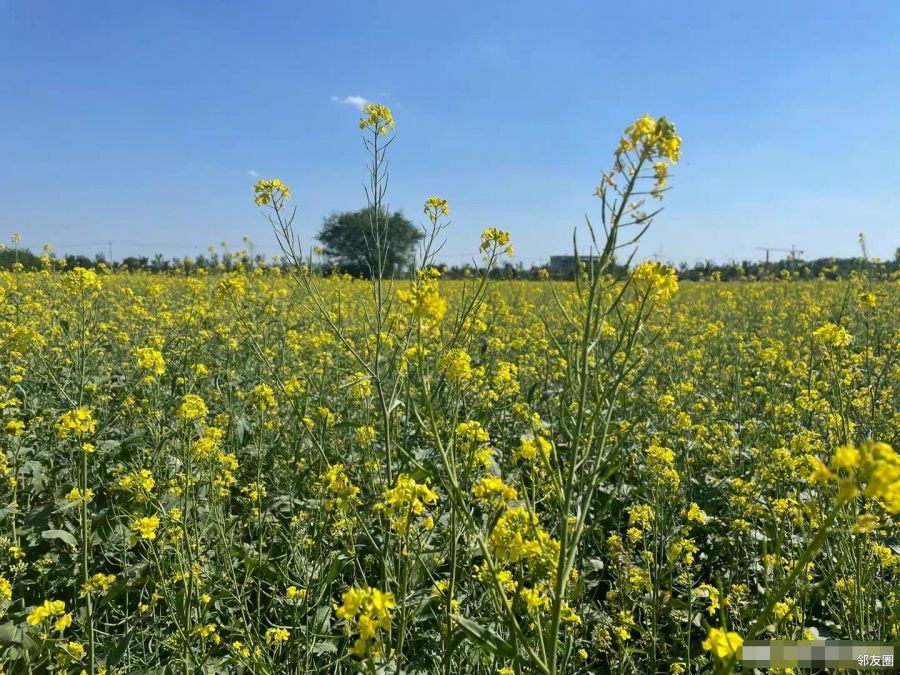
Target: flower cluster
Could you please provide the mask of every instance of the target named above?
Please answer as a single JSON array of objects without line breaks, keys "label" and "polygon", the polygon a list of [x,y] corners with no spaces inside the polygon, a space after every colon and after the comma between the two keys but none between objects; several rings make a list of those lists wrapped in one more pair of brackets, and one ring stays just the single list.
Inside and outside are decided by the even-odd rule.
[{"label": "flower cluster", "polygon": [[436,224],[438,220],[441,216],[448,216],[450,212],[447,200],[436,196],[432,196],[426,200],[423,211],[428,217],[432,224]]},{"label": "flower cluster", "polygon": [[67,273],[64,280],[64,285],[67,292],[71,295],[78,297],[95,295],[102,289],[102,281],[93,269],[87,269],[80,267],[79,266]]},{"label": "flower cluster", "polygon": [[739,634],[735,632],[726,631],[718,628],[711,628],[707,638],[702,644],[704,650],[711,652],[712,656],[718,661],[730,662],[739,656],[741,648],[743,644],[743,640]]},{"label": "flower cluster", "polygon": [[64,602],[60,600],[47,600],[33,610],[27,617],[26,622],[32,626],[42,626],[56,618],[52,629],[61,633],[72,624],[72,614],[66,612],[66,607]]},{"label": "flower cluster", "polygon": [[868,440],[858,447],[850,445],[839,447],[834,453],[829,467],[820,461],[809,478],[814,482],[836,481],[839,485],[838,501],[842,503],[849,502],[861,492],[870,499],[879,500],[888,512],[894,514],[900,513],[900,457],[889,444]]},{"label": "flower cluster", "polygon": [[665,116],[657,119],[644,115],[627,127],[615,154],[620,155],[633,150],[641,157],[649,159],[665,157],[669,162],[675,163],[679,161],[681,154],[681,139],[677,134],[675,127]]},{"label": "flower cluster", "polygon": [[94,433],[96,429],[96,423],[92,415],[92,411],[85,407],[80,407],[63,413],[59,418],[56,427],[57,438],[64,439],[76,438],[80,439]]},{"label": "flower cluster", "polygon": [[204,419],[208,414],[208,409],[204,401],[200,396],[193,394],[187,394],[182,397],[181,402],[176,414],[179,419],[186,421],[194,421]]},{"label": "flower cluster", "polygon": [[266,643],[270,645],[279,645],[289,640],[290,636],[290,632],[287,629],[279,627],[268,628],[265,635]]},{"label": "flower cluster", "polygon": [[426,327],[436,327],[442,320],[447,310],[448,305],[446,299],[439,294],[439,283],[440,273],[436,268],[430,267],[418,270],[416,280],[410,283],[409,290],[397,290],[397,298],[408,310],[415,317],[421,320]]},{"label": "flower cluster", "polygon": [[488,227],[481,233],[481,239],[480,250],[487,255],[493,252],[502,252],[509,256],[513,256],[514,250],[510,242],[510,234],[507,232],[494,227]]},{"label": "flower cluster", "polygon": [[156,349],[149,347],[144,347],[133,350],[135,355],[138,368],[146,371],[153,375],[158,376],[163,375],[165,371],[165,362],[162,353]]},{"label": "flower cluster", "polygon": [[841,326],[829,322],[816,329],[813,333],[813,338],[816,343],[820,345],[836,348],[842,348],[847,346],[851,343],[852,337],[848,331]]},{"label": "flower cluster", "polygon": [[471,379],[473,373],[471,357],[465,350],[459,349],[452,349],[445,352],[440,359],[440,366],[441,370],[452,384],[463,385]]},{"label": "flower cluster", "polygon": [[273,208],[280,209],[291,199],[291,194],[289,189],[280,179],[271,179],[267,180],[260,180],[252,187],[255,194],[255,202],[257,206],[272,206]]},{"label": "flower cluster", "polygon": [[357,506],[361,505],[360,488],[353,483],[345,471],[344,464],[333,464],[320,476],[318,491],[324,498],[323,505],[324,511],[332,521],[332,531],[335,536],[342,536],[353,531]]},{"label": "flower cluster", "polygon": [[513,488],[505,483],[498,477],[484,477],[477,482],[472,488],[472,495],[481,503],[496,508],[504,507],[508,502],[517,499],[517,491]]},{"label": "flower cluster", "polygon": [[[375,510],[384,513],[388,519],[392,530],[401,533],[405,533],[416,518],[423,516],[427,507],[435,505],[439,496],[425,484],[418,483],[411,477],[407,475],[402,475],[397,478],[395,486],[383,492],[382,501],[375,505]],[[433,529],[433,519],[427,515],[422,522],[423,527],[427,530]]]},{"label": "flower cluster", "polygon": [[645,294],[661,302],[667,301],[678,289],[678,281],[674,270],[656,261],[651,260],[639,264],[632,273],[632,281],[640,293]]},{"label": "flower cluster", "polygon": [[92,593],[99,593],[106,592],[116,580],[116,576],[111,574],[97,573],[87,579],[83,584],[80,593],[82,597]]},{"label": "flower cluster", "polygon": [[132,522],[130,528],[133,533],[131,540],[132,546],[139,541],[154,541],[157,537],[157,530],[160,524],[160,520],[158,516],[150,516],[136,519]]},{"label": "flower cluster", "polygon": [[378,589],[366,586],[361,588],[354,587],[343,593],[341,606],[335,605],[335,615],[345,622],[344,628],[347,635],[358,634],[357,638],[350,649],[350,653],[360,658],[376,658],[383,653],[382,641],[379,637],[381,633],[389,633],[391,629],[392,612],[397,608],[393,593],[385,593]]},{"label": "flower cluster", "polygon": [[390,108],[382,104],[372,103],[367,103],[362,110],[364,116],[359,121],[359,128],[363,130],[369,128],[373,129],[377,135],[387,135],[391,130],[395,128],[395,122]]},{"label": "flower cluster", "polygon": [[499,561],[514,563],[524,559],[539,557],[545,555],[550,547],[551,538],[541,525],[539,517],[533,512],[524,507],[513,507],[503,512],[490,534],[489,541],[493,553]]}]

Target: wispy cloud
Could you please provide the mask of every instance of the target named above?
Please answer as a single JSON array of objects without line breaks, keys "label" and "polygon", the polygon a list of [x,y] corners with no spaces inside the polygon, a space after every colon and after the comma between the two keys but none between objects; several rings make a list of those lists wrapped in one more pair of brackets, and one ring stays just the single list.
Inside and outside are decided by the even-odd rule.
[{"label": "wispy cloud", "polygon": [[331,101],[344,105],[350,105],[361,109],[371,101],[361,96],[352,95],[344,97],[332,96]]},{"label": "wispy cloud", "polygon": [[251,169],[251,170],[246,171],[248,172],[246,173],[252,177],[259,177],[259,173],[256,171]]}]

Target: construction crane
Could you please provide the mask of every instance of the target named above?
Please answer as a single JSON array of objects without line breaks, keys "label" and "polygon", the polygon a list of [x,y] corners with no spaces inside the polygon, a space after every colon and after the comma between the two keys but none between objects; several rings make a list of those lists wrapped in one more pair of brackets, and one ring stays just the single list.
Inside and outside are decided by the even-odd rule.
[{"label": "construction crane", "polygon": [[767,269],[770,261],[770,252],[774,251],[777,252],[784,252],[789,253],[791,259],[796,259],[797,255],[801,255],[805,252],[792,245],[790,249],[771,247],[756,247],[757,250],[763,250],[766,252],[765,263]]}]

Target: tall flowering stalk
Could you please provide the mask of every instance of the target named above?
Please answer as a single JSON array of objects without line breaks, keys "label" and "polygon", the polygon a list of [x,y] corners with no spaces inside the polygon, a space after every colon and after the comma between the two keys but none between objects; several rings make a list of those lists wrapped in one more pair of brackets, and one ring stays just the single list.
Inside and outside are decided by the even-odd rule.
[{"label": "tall flowering stalk", "polygon": [[[81,575],[82,587],[87,586],[91,575],[91,533],[87,494],[91,484],[88,457],[94,450],[94,445],[90,442],[96,427],[91,411],[83,406],[88,367],[88,332],[93,306],[102,287],[102,281],[93,270],[77,268],[67,274],[66,289],[73,301],[77,303],[78,321],[77,353],[76,364],[78,378],[75,410],[63,414],[57,426],[58,436],[63,439],[71,438],[77,441],[79,460],[78,482],[82,498],[80,502],[79,515],[81,534]],[[87,656],[90,672],[94,672],[96,656],[93,600],[89,592],[84,598],[85,608],[85,621],[88,640]]]},{"label": "tall flowering stalk", "polygon": [[[380,415],[376,434],[385,459],[384,474],[378,479],[387,498],[406,478],[396,472],[398,462],[425,472],[428,468],[411,454],[409,448],[397,444],[397,415],[411,364],[417,372],[427,373],[424,360],[436,340],[443,352],[468,339],[473,319],[484,303],[489,274],[502,254],[513,255],[508,233],[489,227],[483,235],[480,248],[484,264],[477,279],[463,291],[461,306],[451,322],[444,323],[448,305],[440,290],[440,273],[433,260],[440,249],[439,236],[447,226],[450,210],[446,200],[435,195],[426,199],[423,210],[428,219],[413,279],[405,284],[395,282],[385,264],[391,243],[385,204],[387,181],[386,152],[392,141],[395,122],[389,107],[368,103],[358,124],[365,133],[364,145],[368,153],[369,184],[366,189],[370,218],[372,313],[365,319],[371,340],[367,349],[363,349],[344,331],[339,309],[329,306],[317,280],[303,258],[300,239],[293,227],[295,211],[288,213],[287,205],[292,193],[280,180],[261,180],[254,187],[257,205],[269,209],[268,215],[296,283],[303,288],[315,314],[325,324],[362,371],[354,377],[372,391]],[[410,553],[409,529],[398,530],[393,526],[386,529],[382,540],[369,539],[380,552],[382,577],[398,590],[400,625],[397,650],[402,652],[407,623],[411,617],[405,599],[410,574],[421,571],[421,561]],[[434,418],[434,387],[437,383],[427,378],[419,384],[430,406],[425,417],[417,410],[410,411],[423,425]],[[449,639],[453,587],[447,595],[446,627]],[[456,541],[458,520],[451,507],[451,540]],[[452,569],[457,568],[455,543],[451,547]],[[397,669],[402,665],[401,652],[394,657]],[[446,475],[434,476],[445,487]],[[414,545],[423,546],[420,536]]]}]

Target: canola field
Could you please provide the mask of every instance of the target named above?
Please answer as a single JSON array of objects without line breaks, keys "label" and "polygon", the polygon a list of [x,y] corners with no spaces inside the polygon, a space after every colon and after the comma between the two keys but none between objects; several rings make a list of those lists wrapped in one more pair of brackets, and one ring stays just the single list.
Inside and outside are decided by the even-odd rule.
[{"label": "canola field", "polygon": [[899,627],[898,460],[892,449],[900,430],[897,281],[678,284],[672,277],[654,277],[584,333],[588,287],[556,282],[429,282],[417,295],[398,283],[398,301],[432,307],[420,316],[402,305],[390,310],[390,330],[379,336],[368,331],[375,301],[371,283],[359,280],[319,279],[316,296],[332,310],[327,320],[310,309],[311,297],[275,267],[205,277],[83,271],[0,274],[3,420],[0,656],[7,672],[85,672],[92,655],[96,672],[390,672],[519,673],[556,672],[709,672],[727,662],[729,641],[755,635],[797,639],[809,635],[896,641]]},{"label": "canola field", "polygon": [[425,200],[426,232],[411,279],[385,273],[390,234],[384,223],[385,153],[395,124],[388,108],[370,103],[360,121],[370,159],[372,280],[323,275],[308,266],[287,205],[291,191],[277,179],[258,181],[253,192],[285,252],[278,266],[231,264],[212,274],[184,266],[166,275],[63,267],[47,254],[44,271],[0,271],[0,431],[0,670],[4,673],[246,673],[551,675],[601,673],[725,673],[740,670],[745,640],[825,637],[884,642],[900,639],[900,458],[894,450],[900,440],[900,285],[864,262],[850,280],[679,283],[673,270],[650,260],[613,275],[615,258],[639,240],[653,216],[643,204],[662,198],[682,143],[669,121],[644,116],[626,129],[597,193],[601,205],[592,260],[578,267],[575,281],[493,282],[490,272],[512,248],[510,233],[488,227],[481,236],[482,264],[466,280],[443,281],[435,257],[450,208],[439,196]]}]

